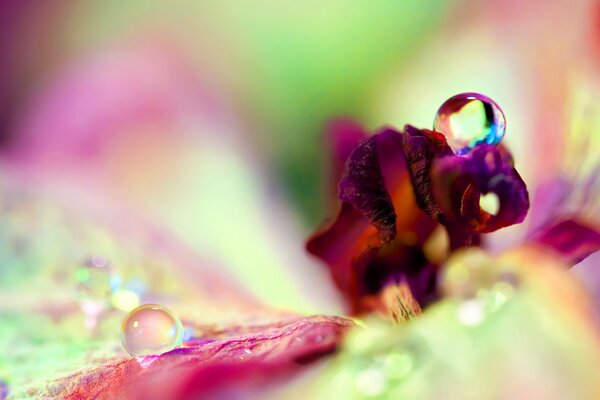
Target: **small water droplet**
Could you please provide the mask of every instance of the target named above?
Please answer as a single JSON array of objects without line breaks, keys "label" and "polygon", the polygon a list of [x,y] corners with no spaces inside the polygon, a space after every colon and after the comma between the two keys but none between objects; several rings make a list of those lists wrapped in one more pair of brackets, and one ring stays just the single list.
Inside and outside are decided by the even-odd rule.
[{"label": "small water droplet", "polygon": [[131,311],[125,318],[122,324],[121,330],[122,344],[126,351],[133,356],[141,356],[155,354],[161,354],[174,349],[180,346],[183,340],[183,327],[179,319],[169,310],[161,305],[153,304],[147,304],[139,307]]},{"label": "small water droplet", "polygon": [[504,114],[499,106],[490,98],[478,93],[463,93],[452,97],[444,102],[437,112],[434,122],[434,130],[442,133],[446,136],[448,144],[456,155],[466,155],[476,146],[484,143],[496,145],[500,143],[505,134],[506,123]]}]

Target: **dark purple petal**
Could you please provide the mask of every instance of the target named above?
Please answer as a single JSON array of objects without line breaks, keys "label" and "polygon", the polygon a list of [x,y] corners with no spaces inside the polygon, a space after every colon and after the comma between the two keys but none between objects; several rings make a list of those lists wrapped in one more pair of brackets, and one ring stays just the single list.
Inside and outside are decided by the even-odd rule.
[{"label": "dark purple petal", "polygon": [[[354,313],[370,309],[368,297],[375,295],[394,278],[407,282],[419,302],[426,302],[432,297],[435,287],[435,280],[422,249],[423,245],[437,225],[436,221],[424,213],[417,205],[402,150],[402,135],[393,129],[385,129],[360,144],[349,159],[346,175],[340,186],[340,197],[342,204],[337,218],[310,238],[307,244],[307,250],[327,263],[337,286],[347,299]],[[382,216],[389,216],[390,221]]]},{"label": "dark purple petal", "polygon": [[[467,156],[457,156],[452,153],[442,134],[433,131],[417,129],[408,125],[403,134],[404,151],[418,203],[425,212],[447,227],[453,248],[477,243],[479,233],[491,232],[503,227],[522,222],[529,208],[529,200],[526,186],[514,167],[510,154],[503,148],[490,145],[478,145]],[[498,196],[500,206],[497,214],[493,215],[483,210],[479,205],[481,194],[494,193]]]},{"label": "dark purple petal", "polygon": [[[492,232],[503,227],[522,222],[526,215],[529,207],[529,199],[527,189],[525,184],[512,164],[512,159],[508,153],[493,145],[479,145],[473,149],[469,155],[462,157],[448,157],[437,159],[432,170],[432,177],[435,198],[446,216],[467,223],[473,231],[479,233]],[[481,194],[495,193],[499,200],[499,210],[495,216],[481,209],[479,202]],[[447,201],[452,198],[452,205]],[[460,202],[457,197],[462,194]]]},{"label": "dark purple petal", "polygon": [[430,216],[437,219],[441,211],[434,198],[430,173],[433,160],[438,157],[447,156],[454,154],[447,144],[444,136],[438,132],[426,130],[420,130],[408,124],[405,128],[403,136],[403,150],[417,202],[422,209]]},{"label": "dark purple petal", "polygon": [[361,143],[352,153],[348,161],[346,174],[339,184],[339,197],[342,201],[351,205],[365,217],[378,230],[380,239],[384,242],[390,242],[396,236],[396,216],[391,197],[387,190],[379,162],[378,143],[380,136],[376,135]]}]

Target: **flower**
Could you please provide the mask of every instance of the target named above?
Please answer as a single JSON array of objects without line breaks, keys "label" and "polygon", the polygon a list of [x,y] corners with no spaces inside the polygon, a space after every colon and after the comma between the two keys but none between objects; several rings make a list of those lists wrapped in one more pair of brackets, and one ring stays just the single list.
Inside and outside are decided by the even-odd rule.
[{"label": "flower", "polygon": [[[386,302],[386,287],[399,286],[400,303],[407,303],[409,310],[399,314],[409,317],[438,298],[437,277],[440,265],[446,259],[428,254],[426,248],[440,224],[447,232],[449,247],[441,251],[445,254],[466,246],[480,246],[482,235],[523,221],[529,208],[529,195],[525,184],[515,167],[511,154],[505,146],[477,145],[467,156],[456,156],[449,147],[443,134],[407,125],[402,132],[387,127],[369,138],[365,133],[359,140],[356,126],[347,122],[332,124],[334,140],[342,144],[335,147],[349,154],[345,171],[340,179],[338,197],[341,202],[336,219],[318,231],[308,240],[307,250],[327,263],[338,289],[344,294],[354,314],[381,308],[381,301]],[[574,263],[600,248],[599,231],[584,226],[570,218],[528,237],[529,242],[558,250]],[[499,205],[496,213],[487,212],[480,205],[480,198],[490,193],[497,197]],[[347,142],[355,142],[355,149],[348,153]],[[578,235],[577,245],[568,239]],[[340,160],[338,149],[332,158]],[[418,306],[410,302],[411,296],[418,302]],[[406,294],[405,285],[411,290]]]}]

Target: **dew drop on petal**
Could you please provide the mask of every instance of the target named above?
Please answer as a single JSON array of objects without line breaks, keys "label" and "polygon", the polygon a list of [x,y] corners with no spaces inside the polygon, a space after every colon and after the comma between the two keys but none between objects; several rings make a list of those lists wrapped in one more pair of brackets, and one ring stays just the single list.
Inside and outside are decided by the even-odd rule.
[{"label": "dew drop on petal", "polygon": [[446,137],[448,144],[456,155],[464,155],[468,153],[476,146],[480,144],[490,144],[495,145],[499,144],[505,134],[506,123],[504,114],[498,105],[489,97],[476,93],[463,93],[452,97],[444,102],[437,112],[434,122],[434,130],[443,133]]},{"label": "dew drop on petal", "polygon": [[183,326],[179,319],[169,310],[161,305],[153,304],[147,304],[136,308],[129,313],[123,321],[121,329],[122,344],[126,351],[133,356],[141,356],[157,354],[161,354],[172,350],[180,346],[183,340]]}]

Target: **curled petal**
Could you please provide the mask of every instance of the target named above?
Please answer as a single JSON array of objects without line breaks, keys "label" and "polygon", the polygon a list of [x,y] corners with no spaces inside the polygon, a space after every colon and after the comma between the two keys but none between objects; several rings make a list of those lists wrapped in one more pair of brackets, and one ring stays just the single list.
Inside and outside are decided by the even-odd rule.
[{"label": "curled petal", "polygon": [[[432,173],[435,198],[447,215],[468,223],[473,231],[479,233],[491,232],[507,226],[522,222],[526,215],[529,207],[529,199],[526,185],[512,164],[512,160],[509,155],[497,147],[490,145],[478,145],[467,157],[447,157],[436,160]],[[484,211],[479,205],[481,194],[493,193],[497,195],[499,202],[499,209],[496,215]],[[448,198],[454,200],[452,204],[444,203]],[[459,194],[462,201],[458,201]]]},{"label": "curled petal", "polygon": [[447,144],[444,136],[438,132],[426,130],[420,130],[408,124],[405,128],[403,138],[403,150],[418,204],[427,214],[437,219],[442,212],[434,198],[430,173],[433,160],[438,157],[447,156],[451,155],[452,151]]},{"label": "curled petal", "polygon": [[[443,135],[434,131],[420,130],[407,125],[403,135],[405,155],[418,201],[423,210],[448,228],[453,248],[471,244],[478,240],[478,234],[489,232],[523,221],[529,207],[529,199],[526,186],[514,167],[511,156],[504,148],[490,145],[478,145],[466,156],[456,156],[450,150]],[[479,202],[482,194],[493,193],[499,198],[499,212],[494,215],[487,212],[480,207]]]}]

